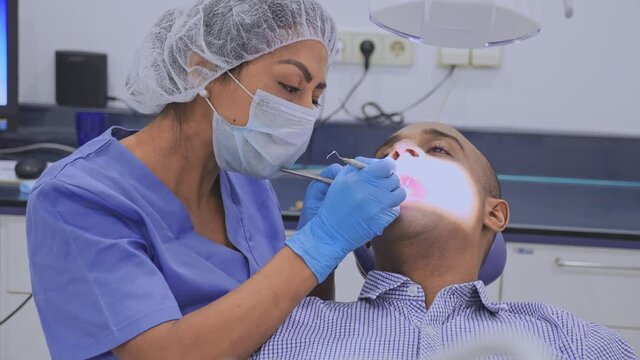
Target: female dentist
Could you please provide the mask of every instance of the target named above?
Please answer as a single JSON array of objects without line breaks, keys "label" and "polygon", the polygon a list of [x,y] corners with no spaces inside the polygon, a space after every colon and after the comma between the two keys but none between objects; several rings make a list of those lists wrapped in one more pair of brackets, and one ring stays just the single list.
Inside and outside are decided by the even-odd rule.
[{"label": "female dentist", "polygon": [[305,150],[313,129],[318,99],[325,88],[326,69],[335,44],[336,30],[330,15],[314,0],[201,0],[183,11],[173,10],[163,15],[141,47],[126,84],[130,100],[140,111],[159,115],[139,133],[115,127],[48,169],[30,197],[27,211],[29,252],[34,298],[53,359],[240,359],[248,357],[272,334],[292,310],[318,283],[324,281],[346,255],[379,234],[398,216],[397,208],[406,196],[396,175],[393,161],[361,159],[370,165],[363,170],[333,165],[322,174],[336,179],[331,187],[313,182],[308,191],[298,233],[286,242],[277,199],[267,179],[274,176],[282,166],[290,166]]}]

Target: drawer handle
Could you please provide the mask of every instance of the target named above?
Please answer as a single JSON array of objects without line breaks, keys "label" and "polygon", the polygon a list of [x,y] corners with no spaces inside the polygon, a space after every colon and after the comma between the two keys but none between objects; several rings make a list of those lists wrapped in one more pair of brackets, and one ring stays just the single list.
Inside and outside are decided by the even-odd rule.
[{"label": "drawer handle", "polygon": [[563,268],[570,268],[593,269],[611,270],[626,271],[635,271],[640,272],[640,267],[634,266],[629,266],[611,265],[607,264],[586,262],[576,261],[568,261],[557,258],[556,263],[557,266]]}]

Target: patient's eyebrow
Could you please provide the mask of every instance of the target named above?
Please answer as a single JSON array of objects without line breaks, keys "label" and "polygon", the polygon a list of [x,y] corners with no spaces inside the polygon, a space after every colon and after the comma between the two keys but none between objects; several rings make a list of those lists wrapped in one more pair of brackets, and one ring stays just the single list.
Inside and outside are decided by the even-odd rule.
[{"label": "patient's eyebrow", "polygon": [[440,130],[433,128],[428,128],[423,131],[423,134],[429,136],[433,136],[437,137],[450,139],[456,142],[457,144],[464,153],[465,149],[463,145],[458,138],[453,135],[450,134]]},{"label": "patient's eyebrow", "polygon": [[376,154],[381,151],[381,150],[398,142],[402,139],[402,136],[398,135],[400,134],[395,134],[386,140],[375,152],[375,154]]}]

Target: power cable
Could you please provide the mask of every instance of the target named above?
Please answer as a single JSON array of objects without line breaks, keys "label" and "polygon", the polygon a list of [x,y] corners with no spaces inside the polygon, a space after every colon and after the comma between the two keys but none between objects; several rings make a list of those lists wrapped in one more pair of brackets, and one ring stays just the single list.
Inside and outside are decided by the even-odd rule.
[{"label": "power cable", "polygon": [[2,326],[7,322],[20,311],[24,308],[28,302],[32,299],[33,295],[29,294],[27,298],[14,310],[6,317],[0,321],[0,327]]},{"label": "power cable", "polygon": [[377,102],[368,102],[363,105],[360,110],[362,115],[356,115],[345,106],[344,111],[355,119],[370,125],[393,124],[403,124],[405,120],[405,113],[423,103],[430,98],[454,75],[456,67],[452,65],[443,79],[439,82],[423,96],[414,102],[399,111],[391,112],[386,112]]},{"label": "power cable", "polygon": [[421,98],[405,108],[399,112],[404,113],[416,107],[421,104],[428,99],[438,91],[454,74],[457,66],[451,66],[445,77],[433,88],[428,92]]},{"label": "power cable", "polygon": [[371,62],[371,58],[375,50],[375,45],[372,41],[368,40],[364,40],[360,45],[360,51],[363,56],[364,64],[364,72],[360,78],[349,91],[347,95],[338,108],[333,111],[327,117],[323,118],[322,112],[319,119],[316,123],[317,128],[322,126],[329,121],[342,110],[346,110],[346,106],[351,98],[360,87],[366,78],[368,74],[370,68]]},{"label": "power cable", "polygon": [[329,121],[336,115],[343,110],[345,110],[347,104],[355,93],[360,87],[366,78],[368,74],[368,69],[363,72],[363,73],[359,80],[354,84],[347,94],[347,95],[339,106],[326,117],[322,118],[322,113],[317,123],[317,128],[322,126]]},{"label": "power cable", "polygon": [[351,88],[338,108],[331,112],[328,116],[323,118],[321,113],[320,118],[316,124],[318,128],[324,125],[340,112],[344,110],[349,116],[359,121],[372,125],[395,124],[403,124],[405,121],[405,113],[420,105],[430,98],[443,87],[446,82],[454,75],[457,66],[451,66],[444,78],[440,81],[424,95],[409,105],[398,111],[390,112],[385,111],[381,105],[374,101],[367,102],[361,106],[360,111],[361,115],[357,115],[347,107],[348,103],[367,77],[368,73],[368,69],[366,66],[364,72],[360,78]]}]

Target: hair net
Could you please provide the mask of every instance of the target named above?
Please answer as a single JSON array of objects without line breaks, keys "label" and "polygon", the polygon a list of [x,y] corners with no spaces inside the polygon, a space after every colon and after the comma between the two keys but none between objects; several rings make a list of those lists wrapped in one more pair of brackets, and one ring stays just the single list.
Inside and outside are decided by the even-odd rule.
[{"label": "hair net", "polygon": [[199,0],[196,4],[184,10],[174,9],[163,14],[144,41],[136,55],[133,66],[126,80],[126,91],[132,106],[144,113],[158,113],[169,103],[191,101],[208,84],[219,76],[245,62],[250,61],[284,46],[303,40],[318,40],[326,46],[331,58],[334,54],[336,38],[336,27],[329,13],[316,0]]}]

